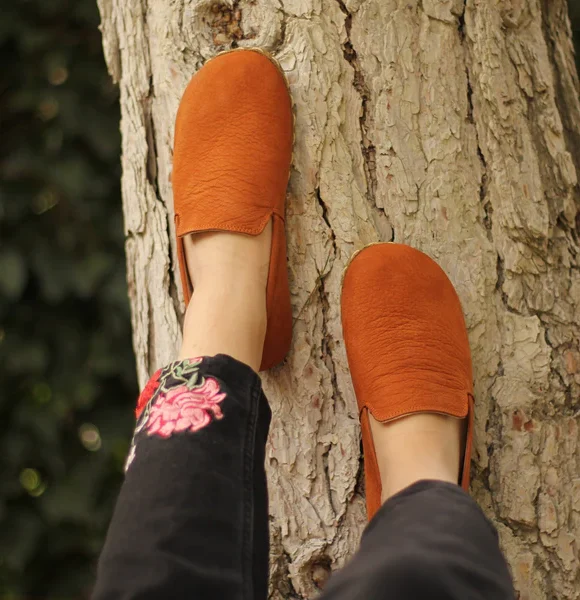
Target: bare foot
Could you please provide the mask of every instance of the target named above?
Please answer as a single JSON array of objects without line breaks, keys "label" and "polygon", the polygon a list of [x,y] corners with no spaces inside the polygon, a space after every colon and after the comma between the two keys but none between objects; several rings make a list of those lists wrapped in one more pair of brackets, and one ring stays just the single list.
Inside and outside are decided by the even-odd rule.
[{"label": "bare foot", "polygon": [[393,495],[417,481],[425,479],[446,481],[457,484],[459,479],[465,432],[465,420],[443,415],[428,413],[420,413],[383,423],[377,421],[369,413],[369,419],[380,475],[382,488],[381,501],[384,502]]},{"label": "bare foot", "polygon": [[208,232],[186,236],[184,243],[188,269],[193,286],[193,294],[185,315],[182,346],[179,355],[179,359],[220,354],[227,354],[258,371],[261,362],[267,323],[266,302],[266,290],[268,278],[271,245],[272,229],[270,221],[260,235],[256,236],[226,232]]}]

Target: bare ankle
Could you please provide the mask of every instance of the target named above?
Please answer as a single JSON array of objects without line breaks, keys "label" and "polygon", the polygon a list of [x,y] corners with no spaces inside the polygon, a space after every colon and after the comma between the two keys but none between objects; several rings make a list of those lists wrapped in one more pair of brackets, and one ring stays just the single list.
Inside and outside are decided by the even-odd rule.
[{"label": "bare ankle", "polygon": [[412,484],[424,479],[439,480],[457,484],[459,479],[461,455],[461,447],[465,422],[448,416],[421,413],[386,423],[382,423],[369,416],[374,445],[380,474],[382,491],[381,498],[383,502],[398,492]]},{"label": "bare ankle", "polygon": [[193,286],[193,294],[185,316],[183,332],[183,342],[179,358],[203,355],[227,354],[249,365],[256,370],[260,368],[267,325],[266,300],[272,228],[269,222],[263,232],[256,236],[226,232],[209,232],[188,236],[184,241],[188,268]]},{"label": "bare ankle", "polygon": [[218,354],[226,354],[248,365],[256,371],[260,368],[267,322],[265,294],[257,294],[255,290],[218,290],[209,286],[195,291],[187,310],[184,322],[182,346],[179,355],[179,359],[190,358],[196,356],[212,356]]},{"label": "bare ankle", "polygon": [[230,285],[239,280],[251,281],[256,285],[266,288],[269,270],[272,227],[270,221],[259,235],[253,236],[240,233],[224,232],[206,232],[187,236],[184,241],[188,270],[194,289],[202,285]]}]

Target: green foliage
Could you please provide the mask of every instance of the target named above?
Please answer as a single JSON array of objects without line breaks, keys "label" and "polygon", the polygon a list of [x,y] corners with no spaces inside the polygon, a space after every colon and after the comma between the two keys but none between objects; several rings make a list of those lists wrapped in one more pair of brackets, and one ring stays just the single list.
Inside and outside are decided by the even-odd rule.
[{"label": "green foliage", "polygon": [[0,6],[0,335],[0,599],[48,598],[55,599],[87,597],[94,577],[94,569],[120,482],[133,421],[131,410],[137,394],[126,287],[120,190],[118,94],[105,69],[98,26],[99,18],[95,0],[17,0]]}]

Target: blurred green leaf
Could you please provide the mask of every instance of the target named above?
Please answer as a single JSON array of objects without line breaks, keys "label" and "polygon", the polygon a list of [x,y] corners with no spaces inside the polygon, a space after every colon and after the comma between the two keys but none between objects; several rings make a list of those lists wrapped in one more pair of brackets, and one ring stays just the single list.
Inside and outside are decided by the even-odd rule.
[{"label": "blurred green leaf", "polygon": [[25,261],[21,255],[11,248],[0,253],[0,293],[4,294],[11,300],[17,300],[23,292],[27,278],[27,270]]},{"label": "blurred green leaf", "polygon": [[3,558],[3,562],[2,566],[22,573],[28,561],[35,552],[36,546],[42,532],[42,523],[39,517],[33,511],[20,511],[14,513],[11,519],[5,523],[0,533],[0,554]]}]

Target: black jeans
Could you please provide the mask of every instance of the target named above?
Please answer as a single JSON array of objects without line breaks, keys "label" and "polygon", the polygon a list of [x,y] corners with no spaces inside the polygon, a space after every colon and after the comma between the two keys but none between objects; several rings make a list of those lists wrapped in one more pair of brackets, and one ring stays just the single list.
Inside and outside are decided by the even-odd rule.
[{"label": "black jeans", "polygon": [[[137,426],[129,457],[127,471],[99,563],[93,600],[129,599],[266,600],[267,594],[269,544],[266,477],[264,469],[265,447],[271,414],[258,377],[250,368],[229,357],[222,355],[176,362],[156,373],[140,397]],[[359,551],[344,569],[331,577],[322,596],[324,600],[382,599],[514,600],[514,593],[507,565],[500,551],[496,531],[473,500],[457,486],[437,481],[421,481],[399,493],[384,505],[366,529]]]}]

